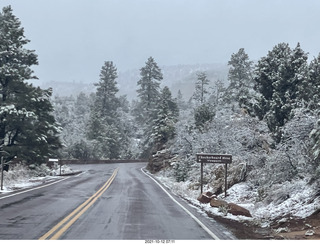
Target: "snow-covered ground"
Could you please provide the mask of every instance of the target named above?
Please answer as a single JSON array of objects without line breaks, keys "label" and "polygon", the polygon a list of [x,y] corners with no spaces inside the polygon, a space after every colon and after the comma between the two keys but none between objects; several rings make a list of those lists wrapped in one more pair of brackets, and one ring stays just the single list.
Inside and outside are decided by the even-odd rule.
[{"label": "snow-covered ground", "polygon": [[[224,193],[217,197],[220,198],[230,203],[232,202],[249,210],[253,217],[251,218],[243,216],[235,216],[229,213],[224,212],[217,208],[214,208],[207,204],[200,203],[197,199],[200,194],[200,190],[195,190],[191,189],[192,182],[187,181],[183,182],[176,182],[173,178],[169,177],[164,172],[160,172],[155,175],[157,179],[175,194],[184,198],[203,211],[209,212],[215,215],[239,221],[248,220],[253,221],[263,227],[267,227],[271,222],[272,220],[289,215],[295,217],[305,218],[320,208],[320,196],[313,201],[311,201],[313,195],[311,194],[312,190],[308,184],[303,180],[296,182],[287,182],[283,184],[273,186],[274,196],[278,196],[277,191],[288,191],[288,198],[280,200],[275,198],[272,202],[265,201],[259,201],[259,192],[249,183],[243,182],[233,185],[227,192],[227,198],[224,197]],[[210,191],[209,186],[204,186],[204,191]]]},{"label": "snow-covered ground", "polygon": [[[59,178],[60,170],[60,166],[56,165],[50,168],[43,164],[39,166],[35,166],[32,170],[27,166],[20,164],[18,164],[10,168],[8,172],[4,171],[3,190],[0,190],[0,193],[10,192],[22,189],[34,187],[39,185],[53,181]],[[61,173],[64,174],[74,172],[68,166],[64,165],[61,168]]]}]

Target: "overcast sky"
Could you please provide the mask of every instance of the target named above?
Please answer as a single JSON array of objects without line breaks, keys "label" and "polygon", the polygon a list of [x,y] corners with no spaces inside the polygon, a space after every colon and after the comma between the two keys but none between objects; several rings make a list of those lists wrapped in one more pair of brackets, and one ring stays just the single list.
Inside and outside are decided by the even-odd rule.
[{"label": "overcast sky", "polygon": [[258,60],[276,45],[281,42],[289,43],[293,49],[299,41],[303,50],[309,53],[309,60],[320,53],[320,0],[159,0],[0,0],[1,8],[8,5],[12,6],[14,14],[20,19],[25,30],[25,35],[31,42],[27,47],[36,50],[39,60],[39,65],[32,68],[42,82],[53,81],[68,81],[97,82],[103,61],[113,61],[119,71],[142,68],[149,56],[153,56],[158,65],[193,64],[210,63],[227,63],[232,53],[238,52],[239,48],[244,48],[251,60]]}]

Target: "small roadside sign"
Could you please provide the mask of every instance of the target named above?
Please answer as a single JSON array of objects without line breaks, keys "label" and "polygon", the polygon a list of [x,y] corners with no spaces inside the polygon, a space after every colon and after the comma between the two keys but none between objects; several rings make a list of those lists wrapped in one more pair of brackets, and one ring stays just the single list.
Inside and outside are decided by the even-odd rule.
[{"label": "small roadside sign", "polygon": [[58,162],[59,160],[60,159],[49,158],[48,161],[51,162]]},{"label": "small roadside sign", "polygon": [[197,162],[200,163],[232,163],[232,155],[226,154],[209,154],[199,153],[195,155],[197,156]]},{"label": "small roadside sign", "polygon": [[216,163],[221,164],[221,163],[225,164],[225,198],[227,195],[227,165],[231,163],[232,163],[232,155],[228,154],[215,154],[201,153],[197,153],[196,155],[198,164],[199,163],[201,163],[201,180],[200,178],[201,184],[201,195],[203,191],[203,164],[206,163]]}]

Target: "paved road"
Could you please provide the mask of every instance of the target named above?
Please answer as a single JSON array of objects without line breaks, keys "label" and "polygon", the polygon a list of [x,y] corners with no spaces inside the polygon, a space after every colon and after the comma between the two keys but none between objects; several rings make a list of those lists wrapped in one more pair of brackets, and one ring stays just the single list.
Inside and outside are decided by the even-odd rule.
[{"label": "paved road", "polygon": [[[72,168],[83,170],[84,173],[77,176],[73,176],[55,184],[6,198],[0,195],[0,239],[35,239],[44,238],[49,239],[56,235],[58,239],[86,240],[87,239],[101,240],[114,239],[118,240],[125,239],[177,240],[184,239],[193,240],[212,239],[210,232],[221,239],[235,239],[223,226],[207,218],[179,198],[175,197],[173,201],[155,182],[140,170],[147,164],[141,163],[123,164],[71,165]],[[191,218],[189,214],[175,202],[176,201],[182,205],[196,217],[197,221]],[[206,225],[201,228],[200,224]],[[57,225],[57,230],[53,229]]]}]

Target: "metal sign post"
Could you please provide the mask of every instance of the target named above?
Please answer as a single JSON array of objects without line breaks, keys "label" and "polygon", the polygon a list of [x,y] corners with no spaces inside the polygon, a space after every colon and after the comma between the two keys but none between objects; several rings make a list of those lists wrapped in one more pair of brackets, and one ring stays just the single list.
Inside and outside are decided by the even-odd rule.
[{"label": "metal sign post", "polygon": [[212,154],[198,153],[199,154],[196,154],[198,163],[201,163],[201,195],[203,192],[203,164],[206,163],[224,163],[225,165],[225,198],[227,195],[227,164],[232,163],[232,155],[226,154]]}]

